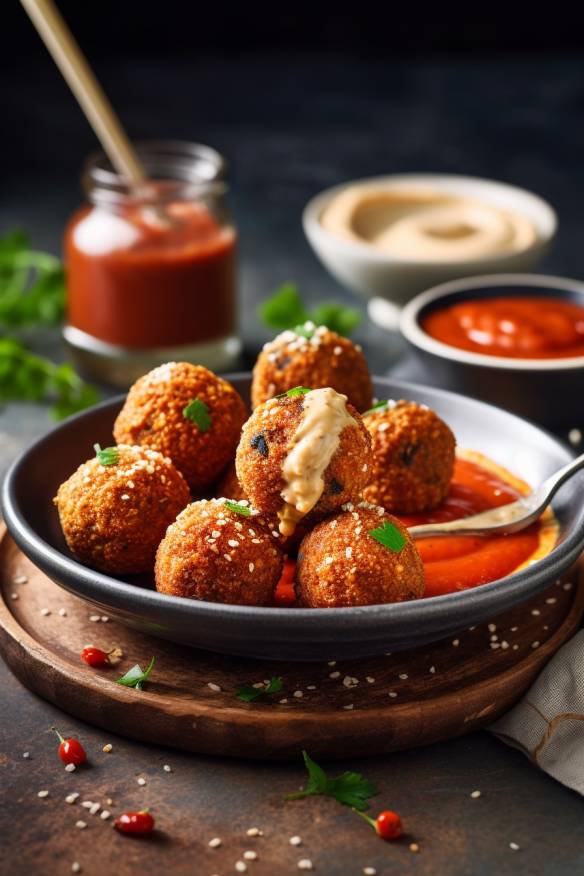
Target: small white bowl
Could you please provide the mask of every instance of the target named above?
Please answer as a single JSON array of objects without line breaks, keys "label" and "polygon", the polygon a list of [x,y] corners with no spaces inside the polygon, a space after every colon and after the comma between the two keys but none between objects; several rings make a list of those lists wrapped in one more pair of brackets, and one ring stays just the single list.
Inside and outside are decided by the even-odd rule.
[{"label": "small white bowl", "polygon": [[[374,177],[353,181],[325,190],[310,200],[304,209],[302,218],[305,234],[318,257],[339,282],[366,298],[379,297],[402,305],[421,291],[446,281],[476,274],[531,271],[541,261],[556,233],[558,221],[555,211],[545,200],[526,190],[500,182],[468,176],[421,173]],[[385,254],[366,244],[343,239],[325,229],[321,223],[321,215],[332,199],[352,185],[403,191],[424,188],[445,194],[468,197],[524,215],[534,224],[538,236],[532,245],[518,252],[463,261],[431,261],[400,259]]]}]

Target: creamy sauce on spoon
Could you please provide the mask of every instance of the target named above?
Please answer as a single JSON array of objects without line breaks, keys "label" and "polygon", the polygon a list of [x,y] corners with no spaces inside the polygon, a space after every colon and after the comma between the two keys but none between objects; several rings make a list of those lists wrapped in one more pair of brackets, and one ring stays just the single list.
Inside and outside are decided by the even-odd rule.
[{"label": "creamy sauce on spoon", "polygon": [[324,489],[324,473],[338,447],[342,431],[348,426],[356,426],[356,422],[346,408],[347,397],[330,388],[315,389],[304,396],[302,418],[291,440],[288,452],[282,467],[282,475],[285,485],[281,493],[284,504],[278,515],[280,520],[279,529],[284,536],[292,535],[298,522],[316,505]]}]

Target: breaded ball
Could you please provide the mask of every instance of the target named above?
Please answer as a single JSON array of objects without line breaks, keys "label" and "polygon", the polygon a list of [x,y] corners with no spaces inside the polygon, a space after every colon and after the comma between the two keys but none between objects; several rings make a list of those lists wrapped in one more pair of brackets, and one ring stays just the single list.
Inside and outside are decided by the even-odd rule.
[{"label": "breaded ball", "polygon": [[236,505],[225,499],[212,499],[191,503],[169,528],[158,549],[155,568],[156,587],[159,592],[200,600],[243,605],[270,605],[283,566],[283,554],[257,515],[250,512],[249,506],[238,506],[247,509],[248,515],[232,510]]},{"label": "breaded ball", "polygon": [[61,485],[54,500],[58,510],[61,526],[69,549],[83,563],[105,572],[120,575],[152,571],[157,547],[168,526],[191,500],[187,483],[168,458],[151,449],[123,444],[99,452],[96,456],[80,466],[72,476]]},{"label": "breaded ball", "polygon": [[178,470],[184,475],[194,495],[199,494],[216,481],[234,454],[247,413],[243,400],[231,385],[202,366],[173,362],[160,366],[138,380],[129,391],[126,401],[114,424],[114,434],[116,441],[151,447],[170,457]]},{"label": "breaded ball", "polygon": [[235,460],[228,465],[228,466],[214,491],[216,497],[219,498],[228,496],[233,500],[238,501],[241,499],[248,499],[238,480],[235,465]]},{"label": "breaded ball", "polygon": [[[425,585],[423,564],[416,546],[403,525],[381,508],[363,502],[356,506],[346,505],[344,511],[318,524],[302,541],[298,557],[296,588],[300,603],[306,607],[328,608],[400,602],[423,597]],[[383,544],[370,534],[375,531],[383,539]]]},{"label": "breaded ball", "polygon": [[370,476],[370,439],[360,416],[341,394],[330,388],[322,388],[303,394],[285,395],[260,405],[244,426],[236,457],[236,471],[241,486],[256,508],[271,519],[278,519],[281,535],[292,536],[296,524],[305,517],[313,523],[342,505],[359,497]]},{"label": "breaded ball", "polygon": [[455,457],[455,438],[449,427],[430,408],[403,400],[398,402],[389,402],[384,406],[362,417],[372,439],[373,453],[373,463],[370,482],[363,494],[364,499],[383,506],[388,511],[408,514],[429,510],[437,507],[447,494],[453,473]]},{"label": "breaded ball", "polygon": [[316,388],[330,387],[347,396],[350,403],[360,412],[371,407],[372,393],[372,383],[367,364],[361,348],[346,338],[328,330],[325,326],[316,327],[311,323],[306,323],[300,334],[293,331],[285,331],[264,347],[253,370],[252,391],[252,404],[254,408],[265,401],[297,386]]}]

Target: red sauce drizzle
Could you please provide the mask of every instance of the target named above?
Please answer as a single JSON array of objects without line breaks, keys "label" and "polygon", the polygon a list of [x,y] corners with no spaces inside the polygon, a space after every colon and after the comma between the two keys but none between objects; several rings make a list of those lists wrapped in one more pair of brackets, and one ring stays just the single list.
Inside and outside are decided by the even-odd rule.
[{"label": "red sauce drizzle", "polygon": [[584,355],[584,307],[565,299],[535,296],[517,297],[508,296],[466,301],[437,310],[423,319],[421,325],[425,332],[435,339],[451,346],[472,352],[495,356],[530,359],[541,358],[565,358]]}]

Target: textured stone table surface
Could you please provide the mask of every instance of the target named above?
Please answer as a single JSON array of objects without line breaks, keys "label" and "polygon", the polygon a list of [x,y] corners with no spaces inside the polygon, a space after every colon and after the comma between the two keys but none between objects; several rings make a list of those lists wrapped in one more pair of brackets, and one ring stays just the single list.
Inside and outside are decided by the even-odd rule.
[{"label": "textured stone table surface", "polygon": [[[168,869],[177,874],[229,874],[245,849],[255,849],[260,857],[247,865],[249,874],[295,873],[299,858],[309,858],[322,876],[350,876],[371,865],[380,874],[562,874],[583,869],[582,800],[538,771],[522,756],[484,733],[375,761],[338,764],[362,771],[381,787],[380,804],[400,811],[421,852],[380,842],[354,814],[323,798],[284,805],[282,795],[302,782],[304,769],[189,756],[113,738],[71,719],[26,691],[2,665],[0,669],[0,872],[7,876],[69,873],[75,860],[86,874],[159,874]],[[430,170],[492,176],[532,188],[551,200],[560,214],[560,234],[543,270],[569,276],[581,276],[581,192],[584,188],[583,63],[581,58],[426,61],[392,61],[277,54],[230,59],[101,61],[98,71],[134,138],[176,136],[211,143],[230,157],[233,207],[241,233],[241,326],[249,355],[267,337],[254,316],[257,302],[283,281],[296,280],[308,300],[351,299],[323,270],[304,240],[299,218],[305,201],[321,188],[351,178],[387,172]],[[95,144],[51,64],[39,48],[38,65],[14,72],[18,87],[2,89],[0,111],[5,124],[1,141],[0,232],[19,226],[27,229],[36,245],[58,251],[62,225],[80,198],[77,176],[82,159]],[[161,830],[154,839],[142,842],[118,836],[105,821],[63,801],[75,789],[84,800],[113,801],[112,811],[151,806]],[[13,403],[0,410],[0,463],[3,469],[17,452],[51,425],[44,408]],[[54,723],[95,750],[112,741],[114,750],[87,771],[64,773],[49,728]],[[400,343],[367,323],[358,331],[375,371],[412,375],[411,364],[399,358]],[[59,356],[58,339],[51,335],[31,338],[34,347]],[[248,840],[245,829],[260,826],[265,837]],[[215,852],[206,845],[216,835],[224,842]],[[300,834],[303,845],[294,849],[287,839]],[[80,817],[89,824],[85,831],[74,827]],[[147,785],[138,787],[136,776],[146,776]]]}]

